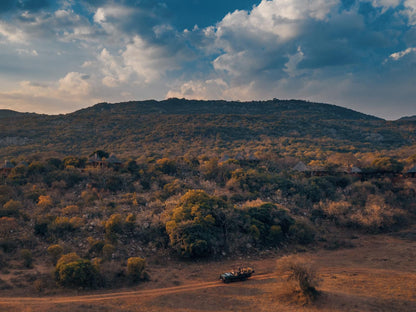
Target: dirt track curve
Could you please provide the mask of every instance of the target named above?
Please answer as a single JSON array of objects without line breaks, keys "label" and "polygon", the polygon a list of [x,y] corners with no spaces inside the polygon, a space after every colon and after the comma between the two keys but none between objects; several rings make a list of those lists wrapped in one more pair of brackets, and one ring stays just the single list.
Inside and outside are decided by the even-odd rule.
[{"label": "dirt track curve", "polygon": [[[107,300],[122,299],[134,297],[136,298],[140,297],[157,296],[176,293],[185,292],[209,288],[224,286],[224,284],[220,281],[207,282],[193,283],[181,286],[143,290],[119,292],[108,293],[92,295],[70,296],[48,297],[0,297],[0,304],[11,304],[16,303],[23,304],[28,303],[32,304],[51,303],[91,302],[103,301]],[[277,276],[274,274],[258,274],[250,278],[250,280],[262,280],[275,278]]]}]

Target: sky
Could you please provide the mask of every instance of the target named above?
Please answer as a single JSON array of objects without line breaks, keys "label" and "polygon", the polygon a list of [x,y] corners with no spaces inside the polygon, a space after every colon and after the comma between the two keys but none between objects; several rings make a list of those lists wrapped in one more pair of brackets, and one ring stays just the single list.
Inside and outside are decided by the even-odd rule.
[{"label": "sky", "polygon": [[209,0],[83,0],[0,0],[0,108],[26,112],[54,114],[71,112],[97,103],[169,98],[241,100],[298,99],[335,104],[387,119],[393,119],[416,114],[416,0]]}]

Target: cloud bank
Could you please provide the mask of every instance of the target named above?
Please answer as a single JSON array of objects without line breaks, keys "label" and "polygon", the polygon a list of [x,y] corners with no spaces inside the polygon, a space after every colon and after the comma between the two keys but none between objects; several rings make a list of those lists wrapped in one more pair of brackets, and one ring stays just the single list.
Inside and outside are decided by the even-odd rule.
[{"label": "cloud bank", "polygon": [[0,6],[0,107],[18,110],[52,113],[67,112],[102,101],[120,101],[138,99],[177,97],[208,99],[246,100],[278,98],[295,98],[334,103],[389,119],[416,114],[415,98],[416,40],[416,0],[380,0],[364,1],[344,0],[312,0],[214,1],[210,4],[193,4],[186,7],[180,0],[152,1],[118,1],[104,0],[84,1],[66,0],[61,2],[24,0],[6,0]]}]

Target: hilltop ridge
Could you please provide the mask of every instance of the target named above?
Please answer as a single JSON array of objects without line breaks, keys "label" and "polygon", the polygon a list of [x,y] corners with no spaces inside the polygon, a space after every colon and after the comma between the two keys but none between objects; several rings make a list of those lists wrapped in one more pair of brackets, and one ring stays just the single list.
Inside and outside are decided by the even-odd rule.
[{"label": "hilltop ridge", "polygon": [[315,116],[330,119],[350,119],[373,120],[383,120],[380,118],[365,114],[346,108],[330,104],[317,103],[300,100],[280,100],[276,99],[265,101],[250,101],[246,102],[217,100],[191,100],[174,98],[161,101],[152,100],[123,102],[111,104],[106,102],[97,104],[91,107],[77,111],[71,114],[78,115],[89,113],[105,112],[131,114],[150,114],[154,113],[161,114],[181,114],[185,115],[204,114],[210,114],[219,115],[223,114],[252,115],[274,115],[278,114],[293,115],[298,115],[306,112]]}]

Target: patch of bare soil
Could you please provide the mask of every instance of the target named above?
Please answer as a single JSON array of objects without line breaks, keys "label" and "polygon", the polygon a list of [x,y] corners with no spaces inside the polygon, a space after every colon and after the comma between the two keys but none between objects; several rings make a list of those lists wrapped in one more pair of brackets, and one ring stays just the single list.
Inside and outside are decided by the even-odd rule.
[{"label": "patch of bare soil", "polygon": [[[78,296],[75,291],[54,296],[28,296],[12,297],[10,293],[0,293],[0,311],[58,311],[62,312],[89,311],[162,311],[166,312],[189,311],[254,311],[259,312],[282,311],[416,311],[416,234],[415,228],[406,232],[389,235],[364,235],[354,240],[354,248],[334,250],[319,250],[301,253],[300,256],[314,262],[318,269],[321,282],[318,288],[322,293],[315,303],[303,305],[293,294],[288,293],[286,281],[274,273],[279,254],[247,259],[229,260],[221,262],[182,262],[166,259],[161,262],[150,263],[150,275],[152,280],[133,288],[109,292],[84,292]],[[219,274],[241,263],[248,264],[256,268],[256,274],[248,281],[229,284],[224,284],[217,280]]]}]

